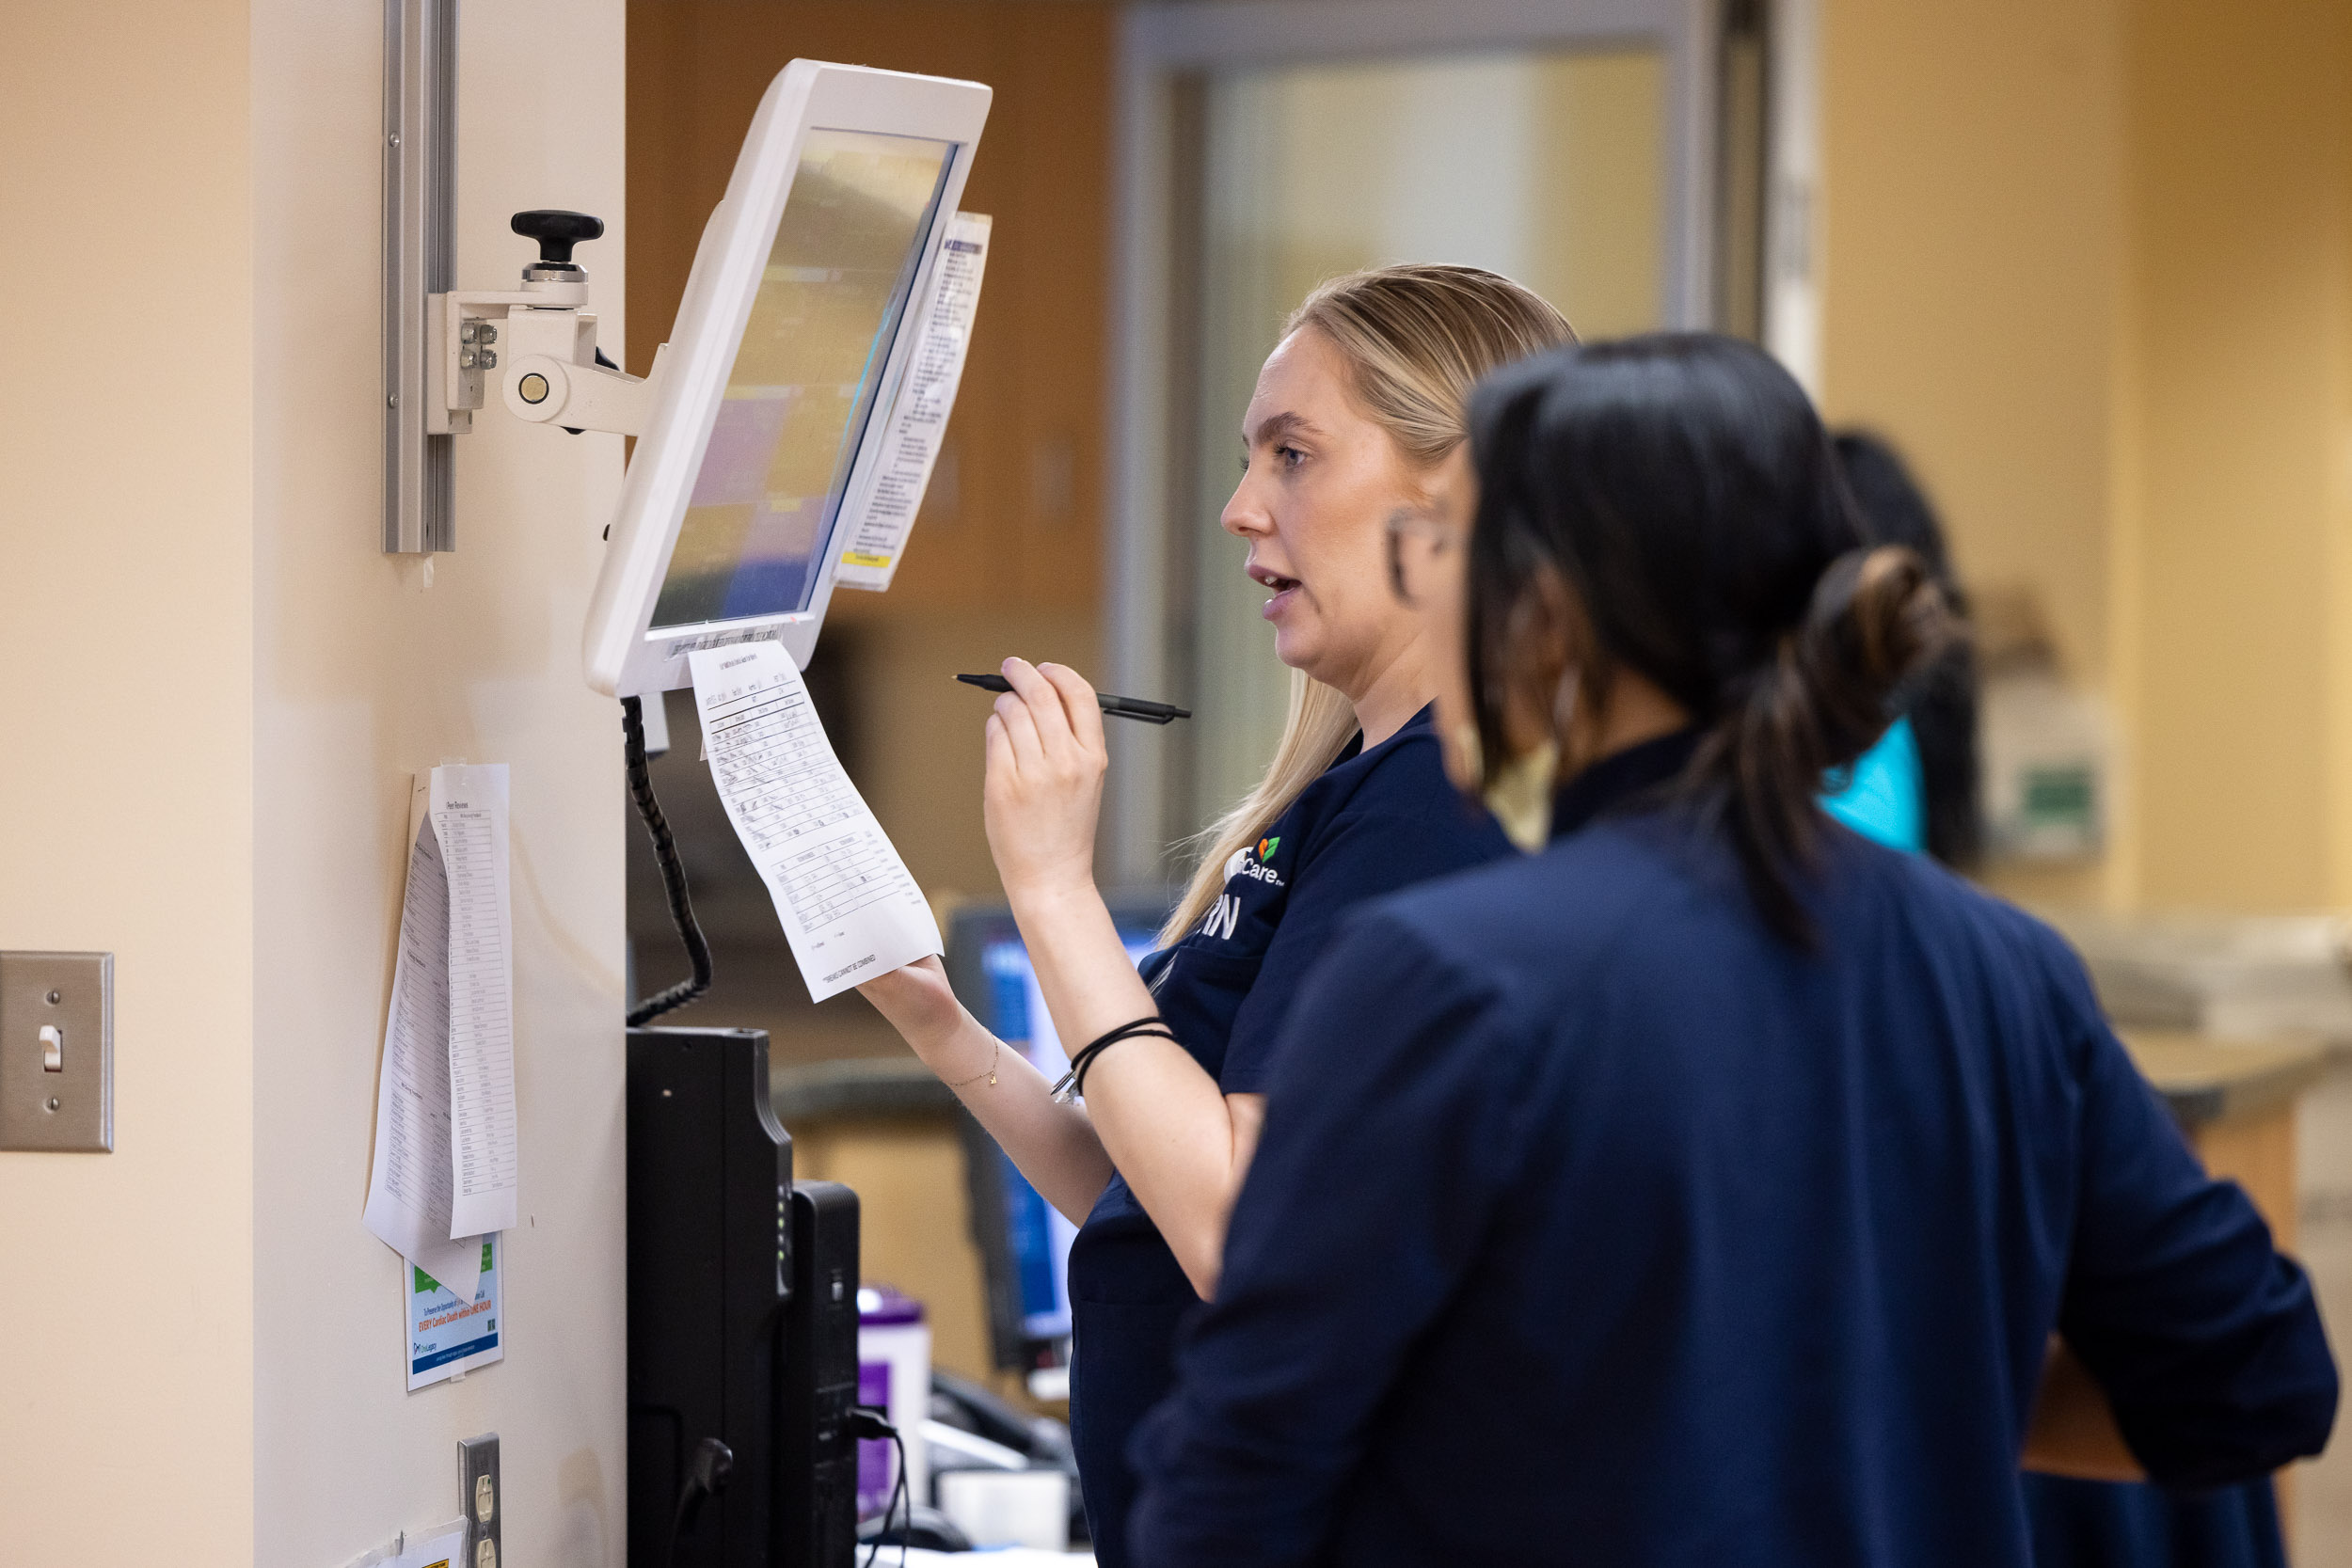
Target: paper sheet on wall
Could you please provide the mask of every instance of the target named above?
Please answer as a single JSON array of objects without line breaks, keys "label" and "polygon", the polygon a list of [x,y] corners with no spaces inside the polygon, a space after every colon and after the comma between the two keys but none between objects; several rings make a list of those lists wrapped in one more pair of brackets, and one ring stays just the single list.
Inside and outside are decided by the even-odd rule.
[{"label": "paper sheet on wall", "polygon": [[986,214],[958,213],[951,218],[938,258],[930,309],[886,423],[875,481],[862,513],[854,519],[834,574],[836,585],[879,592],[890,587],[937,460],[964,365],[986,262],[992,219]]},{"label": "paper sheet on wall", "polygon": [[462,1553],[466,1531],[462,1521],[455,1528],[444,1528],[412,1544],[405,1544],[403,1552],[385,1568],[452,1568]]},{"label": "paper sheet on wall", "polygon": [[373,1152],[364,1220],[370,1231],[469,1302],[476,1292],[483,1236],[515,1225],[517,1168],[514,1073],[507,768],[502,765],[439,767],[418,778],[412,792],[410,854],[378,1085]]},{"label": "paper sheet on wall", "polygon": [[403,1532],[384,1547],[370,1551],[347,1563],[344,1568],[453,1568],[463,1550],[466,1529],[463,1518],[425,1530]]},{"label": "paper sheet on wall", "polygon": [[837,760],[790,656],[775,641],[762,641],[732,648],[697,650],[689,655],[707,759],[729,819],[770,891],[793,954],[814,1000],[820,1002],[858,983],[944,949],[928,901]]}]

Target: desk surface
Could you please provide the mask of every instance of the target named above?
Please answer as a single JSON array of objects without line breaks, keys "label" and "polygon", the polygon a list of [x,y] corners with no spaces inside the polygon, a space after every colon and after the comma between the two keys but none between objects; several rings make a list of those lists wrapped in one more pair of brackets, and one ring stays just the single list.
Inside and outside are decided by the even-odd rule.
[{"label": "desk surface", "polygon": [[2321,1075],[2329,1052],[2319,1042],[2233,1041],[2183,1032],[2134,1029],[2118,1031],[2137,1066],[2165,1097],[2176,1118],[2185,1127],[2194,1128],[2259,1114],[2288,1102]]},{"label": "desk surface", "polygon": [[909,1055],[894,1058],[854,1058],[776,1069],[771,1077],[771,1097],[777,1115],[789,1132],[796,1122],[855,1118],[955,1115],[960,1105],[954,1094],[920,1061]]},{"label": "desk surface", "polygon": [[[2186,1032],[2132,1029],[2119,1032],[2137,1066],[2165,1097],[2179,1122],[2190,1129],[2257,1114],[2292,1100],[2323,1073],[2328,1048],[2318,1042],[2232,1041]],[[903,1058],[850,1060],[781,1070],[774,1079],[775,1108],[787,1124],[848,1117],[953,1115],[956,1100],[917,1060]]]}]

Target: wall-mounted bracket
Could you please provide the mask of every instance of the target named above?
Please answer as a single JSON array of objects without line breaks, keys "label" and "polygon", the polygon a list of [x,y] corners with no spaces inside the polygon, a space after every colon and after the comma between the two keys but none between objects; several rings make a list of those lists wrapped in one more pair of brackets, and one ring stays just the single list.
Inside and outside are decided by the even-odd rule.
[{"label": "wall-mounted bracket", "polygon": [[597,354],[596,316],[587,312],[587,274],[570,260],[574,245],[602,236],[602,221],[582,214],[544,209],[515,214],[514,230],[539,243],[539,259],[524,269],[519,291],[453,291],[457,0],[385,0],[385,124],[383,318],[384,499],[381,546],[387,553],[432,553],[454,550],[454,437],[471,431],[473,411],[485,407],[490,376],[503,371],[505,404],[518,418],[568,430],[641,434],[651,410],[653,381],[626,375]]},{"label": "wall-mounted bracket", "polygon": [[[502,376],[502,400],[516,418],[577,433],[589,430],[641,436],[649,418],[665,355],[658,353],[651,377],[627,375],[603,356],[597,347],[597,316],[582,309],[588,302],[587,274],[569,260],[574,244],[602,236],[602,221],[585,214],[541,209],[514,215],[514,231],[539,242],[540,257],[523,269],[521,289],[432,292],[421,299],[419,337],[421,344],[413,438],[429,447],[472,431],[474,412],[486,406],[491,377]],[[388,492],[387,550],[434,550],[453,546],[453,531],[418,535],[424,543],[393,542]]]},{"label": "wall-mounted bracket", "polygon": [[453,444],[447,432],[434,433],[427,420],[428,341],[426,316],[428,296],[449,290],[453,282],[457,0],[384,0],[385,55],[382,320],[383,503],[382,547],[388,552],[446,551],[455,547]]},{"label": "wall-mounted bracket", "polygon": [[427,386],[426,431],[464,435],[471,430],[473,412],[486,405],[489,378],[502,374],[503,400],[511,413],[527,421],[631,436],[643,435],[664,356],[658,353],[652,377],[630,377],[602,358],[596,344],[597,316],[581,309],[587,294],[583,273],[580,281],[527,280],[524,290],[509,292],[452,292],[427,300],[428,335],[434,350]]}]

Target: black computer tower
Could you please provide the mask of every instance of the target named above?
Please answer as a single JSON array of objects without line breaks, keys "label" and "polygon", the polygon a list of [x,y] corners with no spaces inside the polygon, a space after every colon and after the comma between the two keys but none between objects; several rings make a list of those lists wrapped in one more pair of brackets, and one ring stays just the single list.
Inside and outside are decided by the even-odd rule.
[{"label": "black computer tower", "polygon": [[[854,1193],[833,1182],[792,1183],[791,1142],[772,1112],[765,1032],[737,1029],[642,1028],[628,1030],[627,1073],[628,1565],[637,1568],[851,1568],[855,1550],[855,1441],[847,1425],[857,1382],[858,1211]],[[731,1460],[724,1484],[680,1514],[697,1449],[708,1438],[724,1444]]]},{"label": "black computer tower", "polygon": [[[767,1036],[753,1030],[646,1028],[628,1030],[627,1077],[628,1563],[637,1568],[773,1568],[782,1458],[776,1440],[781,1347],[791,1277],[791,1146],[770,1103]],[[671,1539],[695,1449],[707,1437],[724,1443],[733,1459],[724,1488],[694,1503],[690,1521]]]},{"label": "black computer tower", "polygon": [[777,1568],[850,1568],[857,1549],[857,1445],[847,1424],[858,1392],[859,1212],[856,1196],[849,1187],[830,1182],[800,1182],[793,1187],[792,1304],[787,1314],[778,1427],[782,1464]]}]

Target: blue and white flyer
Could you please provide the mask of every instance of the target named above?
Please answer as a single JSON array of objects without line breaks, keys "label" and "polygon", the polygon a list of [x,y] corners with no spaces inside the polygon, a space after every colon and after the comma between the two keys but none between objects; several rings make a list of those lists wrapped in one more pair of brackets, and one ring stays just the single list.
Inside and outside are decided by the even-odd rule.
[{"label": "blue and white flyer", "polygon": [[407,1388],[411,1391],[502,1359],[501,1307],[501,1272],[497,1265],[497,1236],[483,1238],[479,1280],[471,1302],[461,1303],[453,1292],[406,1259]]}]

